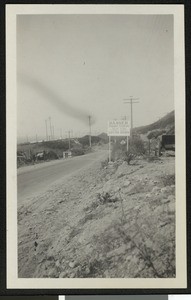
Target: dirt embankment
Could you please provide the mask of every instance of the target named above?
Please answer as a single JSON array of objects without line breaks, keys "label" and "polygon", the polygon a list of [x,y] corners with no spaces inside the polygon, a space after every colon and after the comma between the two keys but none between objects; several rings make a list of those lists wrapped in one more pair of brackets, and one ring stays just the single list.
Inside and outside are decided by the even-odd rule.
[{"label": "dirt embankment", "polygon": [[137,164],[128,166],[126,162],[117,162],[110,165],[98,162],[92,166],[64,180],[62,184],[57,185],[51,190],[20,207],[18,213],[19,235],[19,277],[49,277],[53,278],[96,277],[134,278],[139,277],[175,277],[175,194],[174,171],[174,159],[170,157],[151,162],[140,160]]}]

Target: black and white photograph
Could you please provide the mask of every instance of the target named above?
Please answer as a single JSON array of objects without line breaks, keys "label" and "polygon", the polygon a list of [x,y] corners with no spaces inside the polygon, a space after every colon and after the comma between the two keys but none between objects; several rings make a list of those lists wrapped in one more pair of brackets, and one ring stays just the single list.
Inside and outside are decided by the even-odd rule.
[{"label": "black and white photograph", "polygon": [[[46,5],[9,5],[7,9],[7,119],[8,129],[7,146],[9,152],[7,156],[8,172],[7,206],[8,246],[7,274],[10,287],[61,288],[115,288],[186,287],[186,204],[185,189],[184,66],[183,7],[179,5],[104,5],[57,5],[53,7]],[[11,27],[11,21],[16,25]]]}]

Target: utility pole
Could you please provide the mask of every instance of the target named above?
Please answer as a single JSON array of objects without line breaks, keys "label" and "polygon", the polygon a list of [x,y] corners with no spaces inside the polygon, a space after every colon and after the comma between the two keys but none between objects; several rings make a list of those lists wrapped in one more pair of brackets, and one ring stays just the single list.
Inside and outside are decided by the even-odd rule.
[{"label": "utility pole", "polygon": [[63,139],[62,133],[62,129],[60,127],[60,139]]},{"label": "utility pole", "polygon": [[52,125],[52,137],[54,141],[54,125]]},{"label": "utility pole", "polygon": [[46,141],[48,141],[48,131],[47,124],[47,120],[45,120],[46,134]]},{"label": "utility pole", "polygon": [[140,102],[135,100],[137,100],[140,98],[133,98],[131,95],[129,99],[124,99],[123,102],[124,100],[124,104],[130,104],[131,106],[131,135],[132,137],[133,123],[133,104],[138,103]]},{"label": "utility pole", "polygon": [[49,121],[50,131],[50,139],[52,139],[52,130],[51,121],[51,117],[49,117]]},{"label": "utility pole", "polygon": [[69,151],[71,151],[71,147],[70,138],[70,131],[68,131],[69,143]]},{"label": "utility pole", "polygon": [[[128,153],[129,147],[129,137],[127,134],[126,141],[126,150]],[[128,118],[129,117],[125,116],[121,118],[124,120],[128,120]]]},{"label": "utility pole", "polygon": [[88,116],[89,122],[89,145],[91,149],[91,116]]}]

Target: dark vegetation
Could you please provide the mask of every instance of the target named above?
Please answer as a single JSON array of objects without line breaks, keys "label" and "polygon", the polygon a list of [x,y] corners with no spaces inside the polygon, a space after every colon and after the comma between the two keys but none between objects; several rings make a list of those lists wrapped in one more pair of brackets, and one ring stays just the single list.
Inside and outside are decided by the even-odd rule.
[{"label": "dark vegetation", "polygon": [[129,139],[128,147],[128,151],[127,148],[127,144],[122,144],[119,140],[113,143],[112,151],[111,155],[112,161],[114,161],[120,159],[127,161],[128,164],[130,164],[130,162],[138,156],[141,156],[145,154],[146,152],[146,150],[143,142],[141,138],[139,137],[133,137]]},{"label": "dark vegetation", "polygon": [[[17,161],[18,167],[24,165],[37,163],[42,161],[46,161],[54,159],[58,159],[63,157],[63,152],[69,151],[69,139],[65,139],[63,140],[45,141],[34,143],[29,143],[19,144],[17,147]],[[70,148],[72,156],[76,156],[83,155],[91,151],[89,144],[89,136],[87,135],[80,138],[70,138]],[[91,136],[91,143],[93,148],[96,145],[101,145],[108,142],[105,138],[105,133],[100,136]]]},{"label": "dark vegetation", "polygon": [[[114,161],[120,159],[128,162],[128,165],[139,156],[147,155],[152,156],[152,153],[155,153],[157,146],[157,139],[164,134],[174,134],[174,110],[159,120],[149,125],[135,128],[133,130],[133,136],[129,140],[128,150],[125,142],[126,138],[122,137],[116,138],[112,140],[112,160]],[[69,142],[68,138],[63,140],[45,141],[37,143],[27,143],[18,145],[17,150],[17,158],[18,166],[34,163],[44,160],[44,161],[54,159],[63,158],[63,152],[67,152],[69,149]],[[72,156],[76,156],[83,155],[91,151],[89,144],[89,135],[86,135],[80,138],[70,138],[70,148]],[[100,135],[91,137],[92,147],[97,146],[103,145],[108,143],[108,137],[106,133],[101,133]],[[36,154],[44,153],[44,156],[40,155],[37,158]],[[142,139],[141,135],[145,135],[146,139]]]}]

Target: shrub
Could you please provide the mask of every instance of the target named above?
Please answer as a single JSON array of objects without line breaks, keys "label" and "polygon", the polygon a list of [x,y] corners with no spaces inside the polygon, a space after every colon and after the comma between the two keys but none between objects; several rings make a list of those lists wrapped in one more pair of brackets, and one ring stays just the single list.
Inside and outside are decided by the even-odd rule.
[{"label": "shrub", "polygon": [[78,156],[86,154],[85,153],[83,149],[79,147],[75,147],[77,148],[73,148],[72,151],[72,156]]},{"label": "shrub", "polygon": [[122,144],[118,141],[113,145],[112,152],[111,156],[113,161],[114,160],[121,159],[127,161],[129,165],[130,163],[130,161],[134,159],[136,156],[145,154],[145,149],[144,144],[140,137],[134,137],[129,139],[129,143],[128,152],[127,149],[127,145]]},{"label": "shrub", "polygon": [[104,168],[108,166],[109,159],[108,158],[103,161],[101,161],[101,167]]},{"label": "shrub", "polygon": [[158,129],[150,131],[147,135],[147,137],[149,140],[153,138],[156,138],[166,132],[166,130],[163,130]]},{"label": "shrub", "polygon": [[98,193],[98,199],[101,205],[102,203],[102,205],[105,204],[119,201],[118,198],[114,197],[107,192],[105,193]]}]

